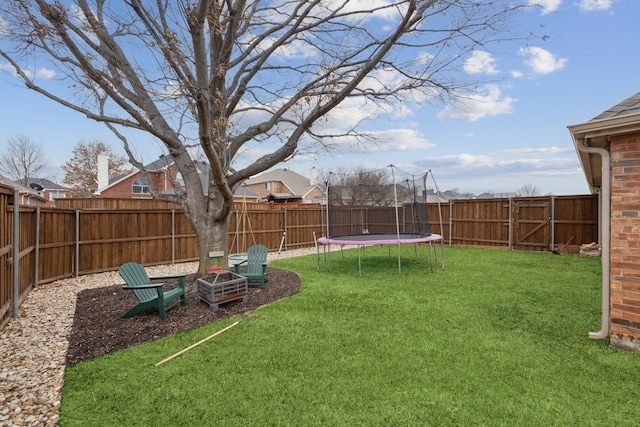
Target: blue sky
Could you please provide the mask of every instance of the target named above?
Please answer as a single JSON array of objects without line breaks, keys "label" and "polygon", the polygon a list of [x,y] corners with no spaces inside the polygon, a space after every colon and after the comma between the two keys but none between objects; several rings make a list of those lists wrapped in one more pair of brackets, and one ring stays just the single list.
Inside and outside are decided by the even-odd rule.
[{"label": "blue sky", "polygon": [[[475,98],[462,105],[445,105],[411,106],[401,117],[379,118],[367,130],[383,136],[383,142],[365,149],[345,147],[330,153],[298,156],[281,166],[308,176],[312,166],[326,172],[341,166],[349,167],[379,168],[392,164],[406,171],[431,170],[440,190],[456,189],[477,194],[483,192],[512,193],[525,185],[533,185],[543,194],[588,194],[588,188],[566,126],[586,122],[613,105],[640,91],[640,59],[637,44],[640,39],[640,0],[546,0],[547,13],[531,11],[522,16],[518,24],[549,37],[500,56],[485,52],[478,52],[466,61],[464,71],[471,75],[485,76],[492,82],[479,88]],[[119,142],[103,125],[92,121],[20,86],[15,82],[0,60],[0,152],[4,153],[8,139],[25,136],[41,145],[49,163],[47,176],[61,181],[63,175],[59,167],[70,159],[77,143],[99,139],[109,144],[115,152],[124,154]],[[153,161],[163,151],[152,138],[140,135],[135,144],[145,161]],[[341,114],[356,114],[357,106],[346,105]]]}]

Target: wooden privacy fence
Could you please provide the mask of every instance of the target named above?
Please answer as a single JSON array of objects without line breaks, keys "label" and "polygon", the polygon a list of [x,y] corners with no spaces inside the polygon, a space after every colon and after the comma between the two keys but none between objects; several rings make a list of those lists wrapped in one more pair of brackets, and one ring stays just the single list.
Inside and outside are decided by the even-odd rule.
[{"label": "wooden privacy fence", "polygon": [[[14,208],[14,189],[0,186],[0,322],[4,324],[12,314],[16,316],[19,304],[33,287],[66,277],[118,269],[124,262],[133,261],[148,265],[193,261],[198,259],[197,240],[187,217],[176,206],[155,200],[138,200],[134,202],[106,199],[70,199],[75,209],[20,207]],[[432,233],[442,234],[444,244],[460,246],[481,246],[520,250],[546,251],[562,245],[573,237],[571,248],[576,252],[580,244],[598,241],[598,220],[597,196],[558,196],[468,200],[458,200],[428,206],[429,220]],[[265,244],[272,251],[314,246],[314,237],[323,237],[326,224],[326,211],[320,207],[264,209],[270,205],[256,204],[236,203],[229,219],[228,253],[244,252],[255,243]],[[389,225],[389,233],[395,232],[395,208],[365,208],[367,221]],[[341,226],[344,234],[360,234],[364,225],[355,218],[363,218],[363,208],[356,208],[344,214]],[[406,207],[400,209],[401,227],[410,227]]]},{"label": "wooden privacy fence", "polygon": [[[432,231],[442,235],[450,245],[463,246],[485,246],[519,250],[542,251],[551,250],[570,241],[569,251],[577,252],[581,244],[599,241],[598,228],[598,196],[584,195],[582,196],[554,196],[467,200],[455,200],[441,205],[443,225],[441,234],[432,224]],[[433,223],[434,213],[430,209],[430,223]]]},{"label": "wooden privacy fence", "polygon": [[[570,241],[571,245],[567,247],[568,251],[577,252],[582,243],[598,242],[598,219],[597,196],[586,195],[584,196],[557,196],[454,200],[439,204],[433,203],[428,205],[428,215],[431,232],[443,236],[443,241],[449,245],[464,246],[493,247],[517,250],[542,251],[550,251]],[[396,233],[396,215],[395,208],[369,207],[345,208],[333,208],[331,229],[334,235],[345,235],[362,234],[364,230],[374,230],[378,233]],[[411,233],[415,226],[412,222],[410,205],[405,205],[398,210],[399,231]]]}]

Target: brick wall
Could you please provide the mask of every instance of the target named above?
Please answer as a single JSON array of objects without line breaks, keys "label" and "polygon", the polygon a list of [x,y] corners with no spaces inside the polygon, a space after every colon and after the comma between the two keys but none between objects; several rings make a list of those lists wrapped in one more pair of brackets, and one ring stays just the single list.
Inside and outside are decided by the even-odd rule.
[{"label": "brick wall", "polygon": [[611,329],[610,340],[613,346],[640,351],[640,134],[635,134],[615,137],[611,139],[612,192],[611,197],[611,306],[610,325]]},{"label": "brick wall", "polygon": [[305,194],[304,202],[307,203],[321,203],[324,198],[324,190],[319,187],[317,187],[312,190],[306,195]]}]

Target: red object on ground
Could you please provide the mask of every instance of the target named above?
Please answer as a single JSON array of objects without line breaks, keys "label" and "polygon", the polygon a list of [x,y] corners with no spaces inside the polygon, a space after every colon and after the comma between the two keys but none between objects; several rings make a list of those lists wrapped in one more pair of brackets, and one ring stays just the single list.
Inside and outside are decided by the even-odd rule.
[{"label": "red object on ground", "polygon": [[223,269],[220,267],[216,267],[212,268],[207,268],[206,273],[209,274],[215,273],[220,271]]}]

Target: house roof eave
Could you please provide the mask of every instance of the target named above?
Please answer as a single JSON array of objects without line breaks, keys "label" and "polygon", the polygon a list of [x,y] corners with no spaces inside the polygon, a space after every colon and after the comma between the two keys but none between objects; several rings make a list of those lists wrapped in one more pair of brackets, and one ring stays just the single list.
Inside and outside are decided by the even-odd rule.
[{"label": "house roof eave", "polygon": [[569,131],[574,137],[574,139],[587,139],[596,141],[600,138],[623,134],[636,132],[640,131],[640,113],[636,113],[623,116],[601,119],[594,119],[582,124],[572,125],[568,126]]},{"label": "house roof eave", "polygon": [[632,133],[640,132],[640,113],[635,113],[622,116],[600,119],[594,119],[582,124],[573,125],[567,126],[572,137],[575,148],[591,192],[595,193],[602,184],[602,160],[599,155],[586,152],[579,149],[582,147],[588,147],[609,149],[609,141],[612,136],[622,135]]}]

